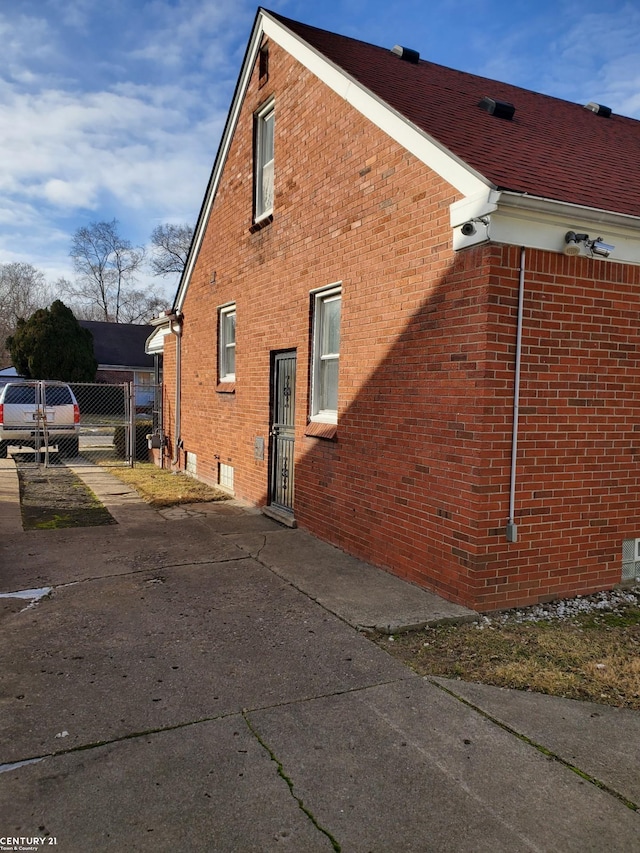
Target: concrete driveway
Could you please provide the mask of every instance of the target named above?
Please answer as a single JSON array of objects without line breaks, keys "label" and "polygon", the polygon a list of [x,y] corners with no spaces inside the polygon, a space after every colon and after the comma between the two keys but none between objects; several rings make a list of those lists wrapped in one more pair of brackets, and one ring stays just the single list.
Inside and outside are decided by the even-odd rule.
[{"label": "concrete driveway", "polygon": [[639,718],[632,712],[417,676],[367,639],[357,626],[397,627],[436,619],[474,616],[320,543],[302,531],[285,529],[258,513],[234,503],[159,513],[144,506],[117,481],[79,469],[111,510],[119,524],[102,528],[24,533],[20,529],[12,462],[0,464],[0,590],[35,590],[25,598],[0,598],[0,845],[64,851],[264,851],[388,853],[416,851],[628,851],[640,848]]}]

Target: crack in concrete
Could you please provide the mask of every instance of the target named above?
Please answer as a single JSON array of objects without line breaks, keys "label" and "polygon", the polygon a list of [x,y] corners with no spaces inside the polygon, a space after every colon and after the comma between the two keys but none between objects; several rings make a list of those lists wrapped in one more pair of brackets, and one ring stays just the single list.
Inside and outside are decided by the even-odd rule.
[{"label": "crack in concrete", "polygon": [[260,556],[267,544],[267,536],[265,533],[262,537],[262,544],[259,548],[254,557],[254,559],[262,565],[264,564],[260,561]]},{"label": "crack in concrete", "polygon": [[266,751],[270,758],[276,765],[278,774],[288,786],[291,795],[300,809],[310,821],[317,830],[324,835],[330,842],[335,853],[341,853],[342,848],[340,844],[330,831],[321,825],[316,817],[313,813],[304,803],[303,799],[295,793],[293,780],[286,774],[283,763],[277,757],[273,750],[262,737],[258,732],[249,719],[247,710],[243,710],[242,716],[249,731],[261,747]]},{"label": "crack in concrete", "polygon": [[65,749],[34,756],[9,763],[0,765],[0,773],[4,769],[8,770],[17,768],[29,764],[52,758],[57,758],[107,746],[117,744],[151,735],[160,734],[184,729],[204,723],[213,722],[230,717],[238,716],[238,710],[165,726],[154,727],[144,730],[132,732],[116,737],[104,739],[69,747]]},{"label": "crack in concrete", "polygon": [[246,555],[240,555],[237,557],[233,557],[222,560],[214,560],[188,561],[180,563],[160,564],[140,569],[133,569],[125,572],[91,576],[85,577],[78,580],[61,583],[50,587],[51,591],[68,587],[96,581],[124,578],[147,573],[193,566],[200,566],[223,565],[249,559]]},{"label": "crack in concrete", "polygon": [[[361,692],[377,687],[404,681],[405,679],[391,679],[386,681],[314,695],[266,705],[259,705],[239,710],[234,710],[213,715],[163,726],[154,727],[138,731],[134,731],[117,737],[107,738],[73,746],[64,749],[20,759],[0,765],[0,773],[49,758],[55,758],[128,741],[157,734],[179,730],[236,716],[243,716],[247,713],[266,711],[293,706],[323,699]],[[411,674],[410,678],[417,678],[416,674]]]},{"label": "crack in concrete", "polygon": [[596,777],[574,765],[552,750],[537,742],[496,718],[470,701],[458,695],[452,690],[437,682],[426,677],[427,681],[436,687],[457,700],[500,728],[552,760],[557,762],[573,772],[578,776],[619,801],[629,809],[635,812],[640,812],[640,805],[635,803],[606,783]]}]

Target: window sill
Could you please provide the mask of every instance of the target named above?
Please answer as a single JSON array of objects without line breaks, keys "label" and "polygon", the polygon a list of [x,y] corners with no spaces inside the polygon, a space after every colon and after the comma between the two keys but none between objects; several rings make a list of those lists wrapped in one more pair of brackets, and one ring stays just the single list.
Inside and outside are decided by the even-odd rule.
[{"label": "window sill", "polygon": [[270,214],[254,222],[252,226],[249,229],[250,233],[255,233],[261,230],[266,227],[273,222],[273,214]]},{"label": "window sill", "polygon": [[327,423],[313,421],[308,423],[304,433],[304,436],[320,438],[327,440],[337,440],[337,424]]},{"label": "window sill", "polygon": [[236,388],[236,384],[234,380],[234,382],[219,382],[216,387],[216,393],[235,393]]}]

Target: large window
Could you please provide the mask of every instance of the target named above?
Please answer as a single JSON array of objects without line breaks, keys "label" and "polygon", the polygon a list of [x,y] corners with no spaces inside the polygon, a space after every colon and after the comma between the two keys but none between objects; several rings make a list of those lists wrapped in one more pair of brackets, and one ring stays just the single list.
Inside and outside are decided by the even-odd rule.
[{"label": "large window", "polygon": [[236,308],[235,304],[230,304],[219,309],[219,327],[218,331],[219,349],[219,382],[235,382],[235,376],[236,324]]},{"label": "large window", "polygon": [[255,208],[254,215],[256,222],[272,214],[274,201],[274,105],[271,101],[256,114],[255,141]]},{"label": "large window", "polygon": [[341,285],[334,285],[313,294],[314,303],[313,342],[313,360],[311,406],[311,416],[313,420],[329,423],[337,423],[339,361],[340,345]]}]

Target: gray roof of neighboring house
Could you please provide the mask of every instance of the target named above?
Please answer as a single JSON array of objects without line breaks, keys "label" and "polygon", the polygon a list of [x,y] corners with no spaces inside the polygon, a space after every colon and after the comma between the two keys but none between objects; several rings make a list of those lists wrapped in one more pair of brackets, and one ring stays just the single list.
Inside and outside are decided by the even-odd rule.
[{"label": "gray roof of neighboring house", "polygon": [[145,342],[154,330],[154,326],[143,324],[127,324],[80,320],[80,325],[92,332],[94,343],[94,353],[100,367],[107,366],[131,369],[153,369],[154,357],[145,353]]}]

